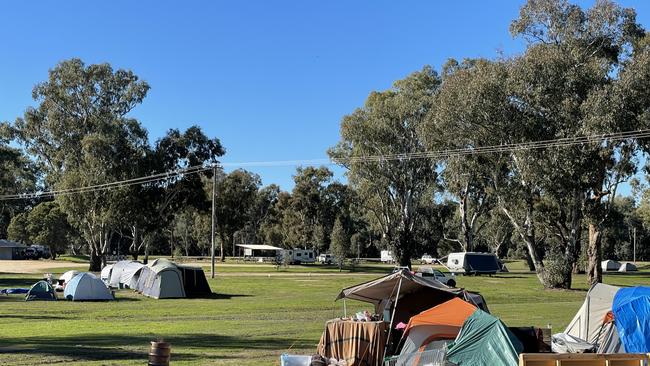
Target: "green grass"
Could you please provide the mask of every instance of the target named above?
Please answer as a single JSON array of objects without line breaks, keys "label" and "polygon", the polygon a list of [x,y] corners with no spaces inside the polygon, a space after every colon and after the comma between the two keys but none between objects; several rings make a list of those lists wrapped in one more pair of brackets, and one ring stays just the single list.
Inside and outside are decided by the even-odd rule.
[{"label": "green grass", "polygon": [[[338,274],[338,269],[315,266],[291,267],[284,272],[277,272],[274,267],[218,266],[218,278],[209,281],[215,295],[209,299],[153,300],[125,290],[117,292],[118,301],[105,303],[43,302],[24,302],[20,296],[0,297],[0,365],[27,365],[53,363],[72,365],[145,365],[150,340],[162,338],[172,343],[172,365],[279,365],[279,355],[285,352],[313,354],[326,320],[342,315],[342,304],[332,301],[342,288],[374,278],[377,274],[346,273]],[[498,276],[458,277],[458,285],[483,294],[492,313],[500,317],[510,326],[536,325],[544,327],[550,322],[556,331],[561,330],[571,319],[585,298],[585,276],[576,276],[574,283],[575,290],[565,291],[543,290],[532,273],[516,271]],[[605,282],[618,285],[650,285],[650,271],[646,270],[638,273],[606,275]],[[0,274],[0,287],[27,287],[43,275]],[[371,308],[364,303],[348,302],[348,312]],[[373,266],[370,271],[388,271],[390,266]],[[524,269],[520,263],[511,263],[510,268]]]}]

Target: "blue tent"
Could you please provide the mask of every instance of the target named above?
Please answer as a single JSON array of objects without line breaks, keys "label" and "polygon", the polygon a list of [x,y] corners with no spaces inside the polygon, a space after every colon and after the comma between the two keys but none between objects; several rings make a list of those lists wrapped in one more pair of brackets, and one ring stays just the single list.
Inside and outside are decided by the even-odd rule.
[{"label": "blue tent", "polygon": [[612,307],[619,337],[624,345],[627,352],[634,353],[646,353],[650,352],[650,287],[638,286],[640,287],[622,288],[615,295]]},{"label": "blue tent", "polygon": [[104,283],[92,273],[80,273],[71,279],[70,281],[66,286],[64,292],[65,299],[76,301],[89,301],[112,300],[114,299],[111,293]]}]

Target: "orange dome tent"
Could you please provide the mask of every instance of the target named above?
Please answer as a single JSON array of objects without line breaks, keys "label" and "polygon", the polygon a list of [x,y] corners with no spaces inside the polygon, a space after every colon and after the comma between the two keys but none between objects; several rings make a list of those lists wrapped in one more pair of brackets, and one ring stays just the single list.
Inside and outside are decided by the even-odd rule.
[{"label": "orange dome tent", "polygon": [[442,347],[443,344],[456,338],[466,319],[476,311],[477,307],[469,303],[458,298],[454,298],[446,302],[424,311],[417,315],[411,317],[402,337],[404,344],[400,353],[401,355],[405,355],[420,351],[438,348]]}]

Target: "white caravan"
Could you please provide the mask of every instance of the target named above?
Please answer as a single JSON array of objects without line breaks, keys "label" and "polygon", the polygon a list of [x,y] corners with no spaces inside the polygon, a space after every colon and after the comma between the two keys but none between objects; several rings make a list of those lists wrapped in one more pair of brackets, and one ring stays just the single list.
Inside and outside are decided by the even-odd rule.
[{"label": "white caravan", "polygon": [[391,263],[395,262],[394,257],[392,251],[388,250],[382,250],[380,259],[382,263]]},{"label": "white caravan", "polygon": [[281,258],[284,262],[285,255],[286,257],[287,255],[289,263],[293,264],[312,263],[316,263],[316,253],[312,250],[297,249],[288,249],[284,250],[281,254]]},{"label": "white caravan", "polygon": [[460,252],[456,253],[450,253],[447,258],[447,267],[451,273],[479,274],[493,274],[504,270],[503,266],[497,257],[494,253],[464,252]]}]

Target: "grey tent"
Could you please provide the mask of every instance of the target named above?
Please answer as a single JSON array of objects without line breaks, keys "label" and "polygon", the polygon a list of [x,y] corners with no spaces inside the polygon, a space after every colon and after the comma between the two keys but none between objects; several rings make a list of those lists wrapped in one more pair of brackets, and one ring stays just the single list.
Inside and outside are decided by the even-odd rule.
[{"label": "grey tent", "polygon": [[25,301],[31,301],[38,300],[53,301],[58,299],[55,293],[54,289],[51,284],[44,280],[40,280],[32,286],[26,295]]},{"label": "grey tent", "polygon": [[146,296],[158,299],[167,298],[182,298],[186,297],[183,285],[183,278],[181,272],[174,263],[167,261],[158,261],[149,266],[141,268],[138,274],[138,279],[135,287],[136,290]]},{"label": "grey tent", "polygon": [[620,272],[629,272],[636,271],[638,270],[636,266],[632,263],[628,262],[623,262],[618,270]]},{"label": "grey tent", "polygon": [[471,303],[478,307],[487,311],[487,306],[481,295],[477,293],[471,293],[463,289],[449,287],[432,278],[417,277],[405,268],[392,274],[342,290],[336,299],[351,299],[371,303],[375,306],[375,313],[385,314],[384,320],[388,321],[387,312],[395,302],[395,316],[391,320],[395,323],[402,322],[407,323],[411,317],[423,311],[456,297]]},{"label": "grey tent", "polygon": [[[583,304],[565,330],[564,333],[594,345],[598,353],[615,353],[624,352],[624,348],[617,334],[615,325],[615,321],[611,315],[612,305],[615,294],[619,291],[619,287],[603,284],[596,284],[590,288]],[[570,351],[572,347],[567,348]]]},{"label": "grey tent", "polygon": [[119,261],[114,264],[111,271],[109,285],[110,287],[121,288],[129,287],[131,280],[134,275],[137,271],[145,265],[141,263],[136,261],[126,261]]}]

